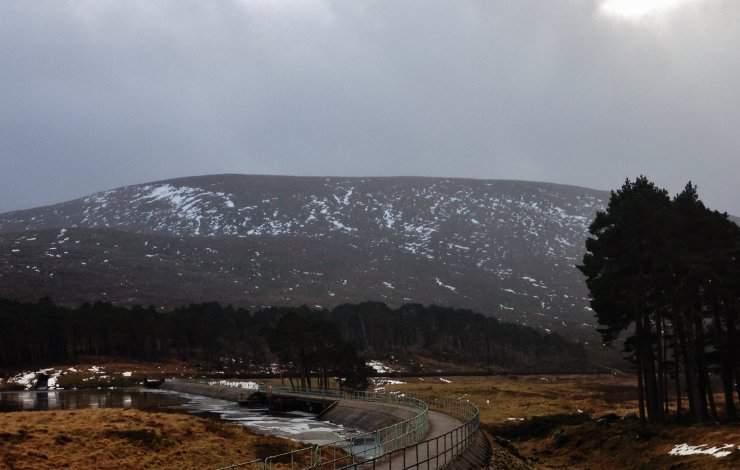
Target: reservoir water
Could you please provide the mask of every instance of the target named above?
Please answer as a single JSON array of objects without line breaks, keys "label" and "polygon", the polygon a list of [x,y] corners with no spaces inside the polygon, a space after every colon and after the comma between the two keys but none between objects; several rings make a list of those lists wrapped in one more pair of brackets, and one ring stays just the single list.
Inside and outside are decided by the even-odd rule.
[{"label": "reservoir water", "polygon": [[247,427],[256,432],[280,436],[315,444],[323,444],[345,438],[359,433],[359,431],[316,419],[315,415],[301,412],[272,412],[266,409],[245,408],[233,402],[170,391],[133,388],[125,389],[100,389],[0,392],[0,412],[95,408],[131,408],[148,411],[182,412],[203,416],[214,416]]}]

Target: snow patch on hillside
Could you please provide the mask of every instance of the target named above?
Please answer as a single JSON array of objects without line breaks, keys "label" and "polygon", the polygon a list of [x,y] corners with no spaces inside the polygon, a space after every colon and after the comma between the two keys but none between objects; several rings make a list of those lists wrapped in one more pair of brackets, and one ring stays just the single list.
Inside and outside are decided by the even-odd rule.
[{"label": "snow patch on hillside", "polygon": [[450,290],[454,292],[458,291],[456,287],[443,283],[439,278],[435,278],[436,283],[440,286]]}]

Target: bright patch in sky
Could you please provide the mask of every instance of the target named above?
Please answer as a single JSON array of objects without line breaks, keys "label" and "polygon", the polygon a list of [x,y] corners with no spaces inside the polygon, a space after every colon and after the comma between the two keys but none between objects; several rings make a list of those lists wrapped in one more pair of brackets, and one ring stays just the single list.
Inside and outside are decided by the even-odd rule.
[{"label": "bright patch in sky", "polygon": [[601,11],[612,16],[621,17],[627,19],[638,20],[650,15],[658,15],[685,4],[692,0],[605,0],[600,6]]}]

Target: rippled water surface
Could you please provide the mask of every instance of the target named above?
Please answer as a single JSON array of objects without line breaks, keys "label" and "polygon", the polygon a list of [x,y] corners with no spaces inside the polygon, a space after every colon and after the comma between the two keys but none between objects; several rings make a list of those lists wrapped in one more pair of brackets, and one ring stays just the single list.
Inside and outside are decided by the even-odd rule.
[{"label": "rippled water surface", "polygon": [[100,390],[93,389],[89,390],[61,390],[37,391],[0,392],[0,412],[15,411],[31,411],[65,409],[100,408],[132,408],[144,410],[153,410],[164,409],[185,403],[187,401],[184,397],[173,394],[143,389],[108,389]]}]

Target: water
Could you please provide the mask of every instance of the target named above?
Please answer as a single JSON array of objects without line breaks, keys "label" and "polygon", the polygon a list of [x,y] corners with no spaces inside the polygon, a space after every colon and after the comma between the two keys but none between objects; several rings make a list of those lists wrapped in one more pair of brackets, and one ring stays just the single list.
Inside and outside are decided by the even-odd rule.
[{"label": "water", "polygon": [[114,389],[92,390],[61,390],[37,391],[0,392],[0,412],[17,411],[32,411],[91,408],[133,408],[143,410],[162,410],[185,403],[186,399],[177,395],[137,389]]},{"label": "water", "polygon": [[360,431],[325,421],[317,420],[314,414],[297,411],[291,412],[279,412],[271,411],[266,408],[245,408],[233,402],[196,395],[177,393],[181,397],[187,399],[186,403],[176,405],[171,408],[180,410],[195,414],[206,414],[215,415],[227,421],[245,426],[258,433],[274,435],[314,444],[323,444],[336,441],[360,433]]},{"label": "water", "polygon": [[149,411],[173,411],[205,416],[215,416],[224,420],[245,426],[258,433],[275,435],[314,444],[324,444],[356,435],[359,431],[336,424],[318,420],[312,414],[301,412],[272,412],[267,409],[257,409],[241,407],[237,403],[218,399],[163,390],[135,389],[121,389],[0,392],[0,412],[19,411],[34,411],[91,408],[131,408]]}]

